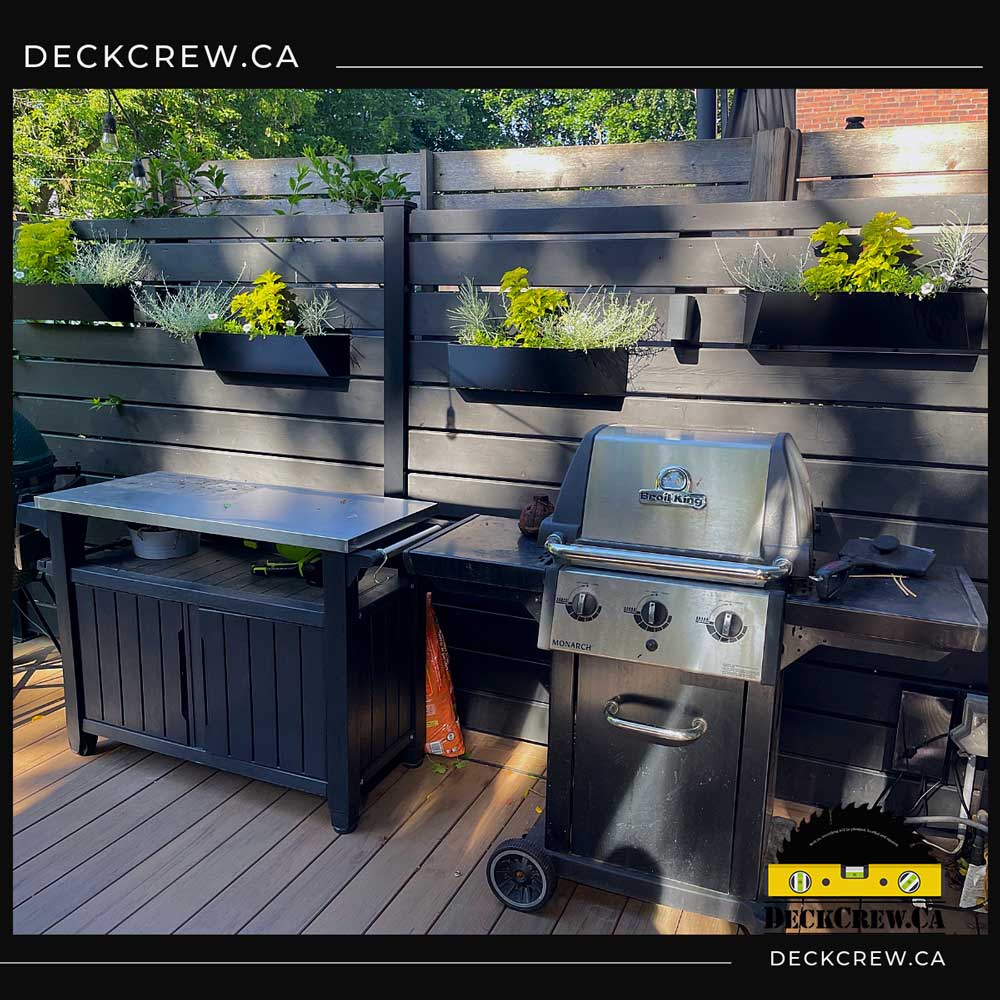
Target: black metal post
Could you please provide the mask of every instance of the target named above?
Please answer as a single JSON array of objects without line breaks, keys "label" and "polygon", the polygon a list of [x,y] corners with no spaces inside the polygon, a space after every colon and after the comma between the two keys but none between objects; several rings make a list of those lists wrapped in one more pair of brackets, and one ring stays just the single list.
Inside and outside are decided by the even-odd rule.
[{"label": "black metal post", "polygon": [[323,556],[324,612],[323,640],[327,763],[327,798],[332,824],[339,833],[349,833],[356,827],[360,812],[361,790],[360,741],[361,709],[356,703],[359,689],[358,674],[362,667],[353,654],[352,636],[358,617],[358,592],[356,572],[344,554],[327,552]]},{"label": "black metal post", "polygon": [[416,205],[407,199],[383,201],[384,227],[384,258],[383,293],[384,305],[384,363],[383,386],[384,447],[384,477],[383,496],[405,497],[407,493],[408,463],[408,404],[410,336],[409,323],[408,255],[409,251],[409,213]]},{"label": "black metal post", "polygon": [[62,660],[67,737],[70,748],[80,755],[89,755],[95,751],[97,736],[81,731],[84,714],[82,694],[83,686],[80,674],[80,642],[76,603],[73,599],[70,575],[72,567],[84,561],[87,517],[50,511],[46,513],[47,530],[51,551],[51,579],[56,601]]},{"label": "black metal post", "polygon": [[716,139],[716,93],[715,89],[696,88],[696,139]]}]

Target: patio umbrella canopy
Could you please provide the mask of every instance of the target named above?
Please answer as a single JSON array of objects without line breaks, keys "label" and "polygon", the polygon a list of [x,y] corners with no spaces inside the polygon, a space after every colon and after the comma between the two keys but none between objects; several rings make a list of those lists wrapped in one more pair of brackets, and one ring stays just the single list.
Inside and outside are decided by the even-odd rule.
[{"label": "patio umbrella canopy", "polygon": [[747,137],[758,131],[783,127],[795,128],[795,89],[773,89],[737,88],[724,132],[724,138]]}]

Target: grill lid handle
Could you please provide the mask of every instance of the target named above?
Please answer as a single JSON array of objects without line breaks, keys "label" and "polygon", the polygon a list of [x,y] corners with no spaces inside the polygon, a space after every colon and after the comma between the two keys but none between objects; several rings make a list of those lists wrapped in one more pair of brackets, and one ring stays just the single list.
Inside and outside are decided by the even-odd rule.
[{"label": "grill lid handle", "polygon": [[761,586],[774,579],[779,579],[790,575],[793,567],[788,559],[780,557],[770,564],[743,563],[675,554],[629,550],[585,544],[567,544],[559,534],[552,534],[546,539],[545,548],[552,556],[570,564],[634,572],[646,572],[650,574],[716,582],[728,582]]}]

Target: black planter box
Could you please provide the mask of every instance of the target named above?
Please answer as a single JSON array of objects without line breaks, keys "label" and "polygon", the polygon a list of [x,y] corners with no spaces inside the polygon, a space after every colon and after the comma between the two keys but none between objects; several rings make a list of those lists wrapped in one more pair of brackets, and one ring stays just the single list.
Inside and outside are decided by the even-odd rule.
[{"label": "black planter box", "polygon": [[341,379],[350,376],[351,334],[257,336],[252,341],[249,335],[212,332],[197,335],[196,341],[204,366],[226,375],[244,376],[263,383],[271,377],[299,379]]},{"label": "black planter box", "polygon": [[628,362],[628,349],[594,349],[586,352],[546,348],[501,348],[448,344],[449,383],[453,388],[499,392],[533,393],[580,396],[623,397],[627,392]]},{"label": "black planter box", "polygon": [[76,320],[84,322],[109,321],[132,323],[134,318],[132,291],[127,287],[110,287],[88,284],[15,284],[13,286],[13,320]]},{"label": "black planter box", "polygon": [[824,293],[815,298],[808,293],[781,293],[743,292],[746,302],[744,344],[750,347],[790,347],[823,349],[933,351],[944,350],[978,350],[982,344],[988,297],[982,290],[941,293],[926,299],[874,292]]}]

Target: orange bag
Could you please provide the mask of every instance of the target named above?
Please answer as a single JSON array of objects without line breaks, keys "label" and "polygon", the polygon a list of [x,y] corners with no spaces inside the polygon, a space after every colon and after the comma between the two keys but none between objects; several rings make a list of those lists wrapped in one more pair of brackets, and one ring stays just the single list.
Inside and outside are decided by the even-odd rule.
[{"label": "orange bag", "polygon": [[426,753],[458,758],[466,752],[457,713],[446,644],[431,603],[431,594],[427,593],[426,603]]}]

